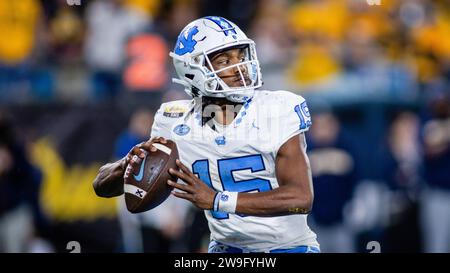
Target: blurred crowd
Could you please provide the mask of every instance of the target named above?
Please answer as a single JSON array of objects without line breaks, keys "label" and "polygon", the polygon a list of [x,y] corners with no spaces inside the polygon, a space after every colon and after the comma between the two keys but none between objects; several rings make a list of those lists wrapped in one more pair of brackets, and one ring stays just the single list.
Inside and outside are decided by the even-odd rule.
[{"label": "blurred crowd", "polygon": [[170,80],[173,73],[168,55],[180,31],[187,23],[200,16],[219,14],[237,23],[256,41],[267,89],[287,89],[304,92],[313,91],[328,91],[345,96],[371,96],[413,100],[429,85],[448,77],[450,53],[450,13],[448,0],[427,0],[385,0],[379,5],[369,5],[365,0],[340,0],[300,1],[278,0],[234,0],[221,3],[202,0],[104,0],[82,1],[80,5],[68,5],[67,0],[29,0],[17,1],[5,0],[0,5],[1,20],[0,25],[0,99],[7,102],[88,101],[102,101],[126,95],[127,91],[154,92],[156,101],[166,94],[170,98],[184,95],[175,92]]},{"label": "blurred crowd", "polygon": [[370,5],[364,0],[241,0],[219,1],[192,0],[81,0],[80,5],[68,5],[67,0],[1,0],[0,5],[0,176],[0,252],[64,252],[68,241],[80,241],[82,251],[129,252],[203,252],[208,241],[208,228],[202,213],[185,202],[170,198],[164,204],[148,213],[133,216],[127,212],[122,199],[105,200],[95,197],[90,184],[101,164],[124,156],[132,146],[148,138],[155,108],[165,101],[187,98],[182,89],[171,82],[174,72],[168,52],[172,50],[179,32],[189,22],[201,16],[220,15],[238,24],[256,44],[266,90],[289,90],[303,95],[309,103],[313,125],[307,137],[315,191],[314,208],[309,220],[318,237],[323,252],[369,252],[367,242],[379,242],[382,252],[450,252],[450,91],[450,3],[446,0],[381,0],[379,5]]}]

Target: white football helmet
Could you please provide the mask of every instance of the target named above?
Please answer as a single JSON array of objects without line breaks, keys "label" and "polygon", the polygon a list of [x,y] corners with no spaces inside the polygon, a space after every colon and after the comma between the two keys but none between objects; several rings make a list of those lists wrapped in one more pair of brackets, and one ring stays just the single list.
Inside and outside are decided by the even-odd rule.
[{"label": "white football helmet", "polygon": [[[193,97],[200,97],[204,96],[226,98],[231,101],[236,102],[244,102],[253,97],[254,90],[262,86],[261,73],[254,42],[246,36],[244,32],[235,24],[221,17],[213,16],[209,16],[194,21],[188,24],[181,32],[175,45],[174,52],[170,52],[178,77],[173,79],[173,82],[183,85],[186,92]],[[221,51],[235,47],[241,47],[245,48],[245,60],[237,64],[215,71],[212,67],[208,54]],[[233,69],[237,67],[243,83],[242,87],[230,87],[216,74],[228,69]],[[241,67],[245,67],[251,83],[246,83]]]}]

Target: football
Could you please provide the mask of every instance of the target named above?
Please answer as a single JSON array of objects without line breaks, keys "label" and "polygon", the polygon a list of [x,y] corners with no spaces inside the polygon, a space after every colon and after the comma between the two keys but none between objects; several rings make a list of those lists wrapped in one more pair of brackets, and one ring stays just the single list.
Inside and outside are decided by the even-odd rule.
[{"label": "football", "polygon": [[128,210],[133,213],[138,213],[150,210],[156,207],[166,200],[174,188],[167,184],[168,179],[174,181],[178,180],[167,171],[171,168],[178,170],[176,163],[178,156],[178,151],[175,142],[168,140],[166,144],[158,143],[152,145],[158,150],[155,152],[149,152],[145,151],[146,155],[141,161],[137,168],[133,169],[129,163],[124,175],[124,189],[126,205]]}]

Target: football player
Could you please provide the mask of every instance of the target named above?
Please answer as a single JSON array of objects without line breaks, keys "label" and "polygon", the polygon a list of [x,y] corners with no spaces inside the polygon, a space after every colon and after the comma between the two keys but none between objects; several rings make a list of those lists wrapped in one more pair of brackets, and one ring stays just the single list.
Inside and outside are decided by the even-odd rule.
[{"label": "football player", "polygon": [[304,132],[311,126],[311,118],[306,102],[302,97],[286,91],[268,91],[256,90],[262,86],[261,73],[254,42],[243,33],[238,26],[224,18],[212,16],[193,21],[184,28],[179,36],[174,50],[171,54],[178,77],[174,82],[179,83],[193,99],[164,103],[156,113],[150,140],[133,148],[125,158],[102,167],[94,183],[94,188],[99,196],[109,197],[123,194],[123,174],[128,162],[137,166],[145,155],[141,150],[156,151],[152,144],[170,139],[176,142],[179,151],[178,170],[168,170],[179,181],[167,181],[169,185],[174,187],[173,195],[191,202],[204,211],[211,231],[209,252],[239,253],[248,252],[286,252],[293,253],[320,252],[315,233],[307,226],[307,214],[311,211],[313,200],[313,188]]}]

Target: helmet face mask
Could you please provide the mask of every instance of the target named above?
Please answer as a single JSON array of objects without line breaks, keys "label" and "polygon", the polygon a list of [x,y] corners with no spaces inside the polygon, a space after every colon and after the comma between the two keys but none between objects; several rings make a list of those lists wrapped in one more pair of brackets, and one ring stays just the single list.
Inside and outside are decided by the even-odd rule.
[{"label": "helmet face mask", "polygon": [[[173,59],[174,65],[178,75],[178,79],[173,79],[174,82],[183,85],[187,93],[192,96],[202,96],[226,98],[234,102],[245,102],[253,96],[254,90],[262,86],[261,73],[254,42],[250,39],[234,24],[221,17],[206,17],[194,21],[186,26],[178,38],[174,51],[169,54]],[[210,59],[211,56],[234,48],[242,48],[244,55],[244,61],[225,67],[215,70]],[[228,86],[225,81],[218,75],[232,68],[240,78],[241,86],[237,87]]]}]

